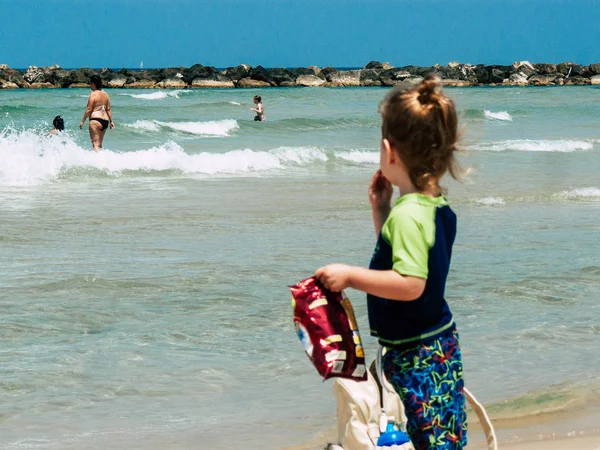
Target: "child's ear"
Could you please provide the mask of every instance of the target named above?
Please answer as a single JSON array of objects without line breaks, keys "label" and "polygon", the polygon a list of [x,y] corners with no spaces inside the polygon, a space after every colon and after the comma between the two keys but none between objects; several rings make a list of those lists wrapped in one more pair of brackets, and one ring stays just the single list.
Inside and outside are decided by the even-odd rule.
[{"label": "child's ear", "polygon": [[387,161],[390,165],[395,163],[397,159],[397,157],[396,153],[388,139],[384,138],[383,137],[382,142],[382,143]]}]

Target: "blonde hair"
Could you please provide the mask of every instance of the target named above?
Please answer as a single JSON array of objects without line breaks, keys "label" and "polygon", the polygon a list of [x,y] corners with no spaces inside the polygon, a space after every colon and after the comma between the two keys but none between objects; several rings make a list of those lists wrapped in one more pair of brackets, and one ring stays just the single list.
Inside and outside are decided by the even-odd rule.
[{"label": "blonde hair", "polygon": [[431,74],[425,77],[417,88],[406,90],[395,88],[381,102],[379,109],[382,119],[382,137],[388,140],[406,167],[412,183],[421,191],[431,188],[443,189],[437,183],[448,170],[454,179],[460,179],[462,170],[455,158],[458,138],[458,119],[454,102],[443,94],[440,89],[441,82],[439,77]]}]

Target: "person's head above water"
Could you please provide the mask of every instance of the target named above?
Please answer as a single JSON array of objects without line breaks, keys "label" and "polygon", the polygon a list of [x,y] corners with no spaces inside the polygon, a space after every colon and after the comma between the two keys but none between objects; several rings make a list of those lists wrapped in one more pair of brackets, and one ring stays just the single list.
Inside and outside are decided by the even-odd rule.
[{"label": "person's head above water", "polygon": [[418,189],[439,188],[438,183],[447,170],[456,180],[460,175],[460,169],[455,158],[458,136],[458,120],[454,102],[440,91],[441,82],[439,77],[432,74],[426,76],[418,87],[410,89],[397,88],[388,93],[379,106],[379,111],[382,117],[382,147],[388,141],[391,148],[399,156],[407,171],[413,185]]},{"label": "person's head above water", "polygon": [[254,103],[260,103],[262,101],[261,96],[257,95],[255,95],[253,99]]},{"label": "person's head above water", "polygon": [[64,121],[62,117],[63,116],[57,115],[53,120],[53,125],[55,129],[60,131],[64,131]]},{"label": "person's head above water", "polygon": [[99,90],[101,90],[103,86],[102,85],[102,79],[97,75],[92,75],[90,78],[90,86],[94,85],[94,89]]}]

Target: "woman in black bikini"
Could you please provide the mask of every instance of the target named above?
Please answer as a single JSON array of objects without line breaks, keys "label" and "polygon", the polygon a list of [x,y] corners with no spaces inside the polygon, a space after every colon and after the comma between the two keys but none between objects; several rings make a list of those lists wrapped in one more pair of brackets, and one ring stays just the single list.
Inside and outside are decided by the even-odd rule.
[{"label": "woman in black bikini", "polygon": [[80,124],[80,129],[82,129],[86,119],[89,115],[89,132],[94,151],[98,152],[102,147],[103,138],[110,124],[110,129],[114,129],[114,124],[112,120],[112,112],[110,106],[110,99],[107,93],[102,90],[102,79],[97,75],[90,76],[90,88],[93,90],[89,97],[87,106],[82,120]]}]

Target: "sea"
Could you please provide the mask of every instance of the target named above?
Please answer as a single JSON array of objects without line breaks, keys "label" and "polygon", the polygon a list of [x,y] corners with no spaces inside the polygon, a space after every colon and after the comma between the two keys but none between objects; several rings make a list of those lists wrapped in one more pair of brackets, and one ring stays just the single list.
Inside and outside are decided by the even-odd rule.
[{"label": "sea", "polygon": [[[107,131],[102,152],[93,153],[86,125],[79,129],[89,93],[88,89],[0,90],[0,449],[245,449],[320,448],[335,439],[336,409],[331,380],[323,381],[307,357],[293,327],[290,286],[312,275],[316,269],[332,261],[367,267],[376,241],[366,189],[379,161],[380,123],[377,107],[389,88],[348,87],[209,90],[109,90],[116,129]],[[446,293],[461,336],[466,385],[488,409],[502,443],[598,431],[600,420],[600,244],[600,89],[594,86],[566,87],[477,87],[444,89],[456,104],[460,116],[463,180],[442,182],[460,223]],[[369,336],[365,294],[349,289],[369,362],[376,356],[377,342]],[[253,95],[262,95],[267,121],[253,122]],[[67,131],[49,138],[54,116],[63,115]],[[481,441],[475,420],[470,426],[473,448]]]}]

